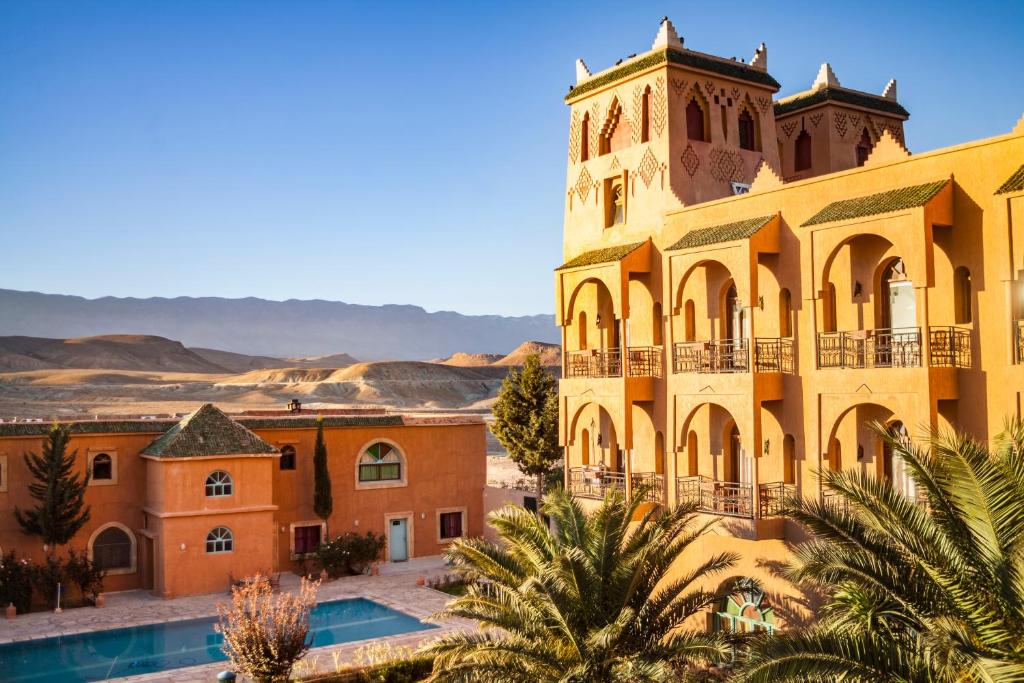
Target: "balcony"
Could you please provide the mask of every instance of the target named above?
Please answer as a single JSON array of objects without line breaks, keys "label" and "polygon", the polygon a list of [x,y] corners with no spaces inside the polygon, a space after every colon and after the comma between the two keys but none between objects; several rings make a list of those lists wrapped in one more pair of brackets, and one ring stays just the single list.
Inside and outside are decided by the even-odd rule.
[{"label": "balcony", "polygon": [[[824,506],[828,506],[843,512],[849,513],[851,509],[849,500],[841,495],[836,491],[826,489],[821,492],[821,501]],[[924,507],[928,507],[928,497],[926,491],[922,490],[916,490],[912,496],[908,495],[912,502],[919,506]]]},{"label": "balcony", "polygon": [[1016,364],[1024,364],[1024,320],[1016,320],[1014,323],[1014,343]]},{"label": "balcony", "polygon": [[622,362],[620,348],[596,349],[569,352],[567,356],[566,373],[566,378],[610,378],[622,376]]},{"label": "balcony", "polygon": [[768,338],[760,337],[755,339],[755,372],[762,373],[769,373],[774,372],[790,374],[794,373],[794,353],[793,340],[789,338]]},{"label": "balcony", "polygon": [[817,360],[818,368],[904,368],[921,366],[922,345],[920,327],[817,333]]},{"label": "balcony", "polygon": [[781,515],[783,507],[788,500],[797,496],[796,485],[781,482],[774,482],[759,485],[759,516],[762,518],[777,517]]},{"label": "balcony", "polygon": [[663,475],[652,473],[634,473],[631,480],[632,488],[635,491],[642,487],[646,488],[644,497],[647,501],[664,505],[666,501],[665,478]]},{"label": "balcony", "polygon": [[732,482],[721,482],[702,475],[677,478],[677,501],[696,503],[698,511],[719,515],[752,519],[754,515],[752,485]]},{"label": "balcony", "polygon": [[930,366],[935,367],[971,368],[971,339],[969,330],[951,326],[929,327],[929,334]]},{"label": "balcony", "polygon": [[714,340],[698,342],[678,342],[673,347],[673,373],[715,374],[720,373],[738,373],[747,372],[749,365],[749,355],[747,339]]},{"label": "balcony", "polygon": [[625,474],[620,472],[612,472],[594,468],[582,467],[570,468],[569,477],[569,487],[572,494],[580,497],[602,499],[609,490],[618,490],[625,494],[626,486]]},{"label": "balcony", "polygon": [[663,352],[662,347],[628,347],[627,360],[627,371],[629,377],[662,377],[662,360]]}]

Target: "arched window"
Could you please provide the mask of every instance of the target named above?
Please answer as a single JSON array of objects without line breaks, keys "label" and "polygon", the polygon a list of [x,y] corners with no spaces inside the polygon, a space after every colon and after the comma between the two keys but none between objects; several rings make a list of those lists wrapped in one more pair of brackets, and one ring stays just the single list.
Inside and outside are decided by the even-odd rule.
[{"label": "arched window", "polygon": [[688,458],[687,467],[687,476],[697,476],[699,472],[698,445],[698,438],[696,432],[692,430],[688,432],[687,441],[687,454]]},{"label": "arched window", "polygon": [[368,447],[360,457],[358,469],[360,482],[398,481],[402,479],[402,458],[397,449],[388,443],[378,442]]},{"label": "arched window", "polygon": [[665,459],[664,436],[661,431],[657,431],[655,435],[655,474],[662,475],[665,473]]},{"label": "arched window", "polygon": [[609,190],[610,194],[609,199],[607,227],[623,224],[625,219],[625,194],[623,184],[621,178],[616,178],[611,181]]},{"label": "arched window", "polygon": [[279,466],[280,470],[296,470],[296,449],[290,445],[286,445],[281,448],[281,455],[279,461]]},{"label": "arched window", "polygon": [[809,170],[812,166],[812,142],[810,134],[806,130],[802,130],[796,139],[795,144],[795,154],[794,167],[795,171]]},{"label": "arched window", "polygon": [[581,138],[580,161],[584,162],[589,159],[590,137],[590,124],[589,113],[585,113],[581,125]]},{"label": "arched window", "polygon": [[660,302],[656,302],[653,306],[652,313],[652,322],[653,326],[652,333],[652,342],[654,346],[661,346],[663,342],[663,323],[662,306]]},{"label": "arched window", "polygon": [[649,142],[650,137],[650,110],[649,110],[651,90],[648,85],[643,94],[641,102],[641,143]]},{"label": "arched window", "polygon": [[973,318],[972,309],[972,290],[971,275],[969,269],[963,266],[961,266],[955,269],[954,278],[954,292],[955,322],[958,324],[966,324],[971,323]]},{"label": "arched window", "polygon": [[742,108],[738,119],[739,139],[739,144],[741,149],[755,151],[757,147],[756,138],[756,128],[754,118],[746,108]]},{"label": "arched window", "polygon": [[580,311],[578,318],[578,350],[587,350],[587,316],[585,311]]},{"label": "arched window", "polygon": [[780,337],[790,337],[793,335],[792,326],[792,301],[790,291],[786,288],[781,288],[779,295],[779,331]]},{"label": "arched window", "polygon": [[586,466],[590,465],[590,433],[588,429],[584,428],[581,433],[581,465]]},{"label": "arched window", "polygon": [[97,534],[91,544],[91,556],[97,568],[107,571],[114,570],[131,570],[134,565],[132,554],[134,544],[130,534],[118,526],[109,526]]},{"label": "arched window", "polygon": [[695,97],[687,103],[686,114],[687,138],[691,140],[705,141],[705,115],[701,106]]},{"label": "arched window", "polygon": [[774,613],[763,591],[752,580],[740,580],[737,585],[737,590],[719,603],[718,610],[714,615],[714,630],[744,633],[762,632],[773,633],[776,627]]},{"label": "arched window", "polygon": [[91,478],[94,480],[111,480],[113,477],[113,462],[111,456],[106,453],[100,453],[93,457],[92,464]]},{"label": "arched window", "polygon": [[209,532],[206,538],[206,553],[220,553],[231,552],[233,549],[233,536],[231,531],[226,527],[216,527]]},{"label": "arched window", "polygon": [[232,495],[233,489],[233,484],[231,476],[226,471],[218,470],[209,474],[205,483],[205,495],[208,497],[223,497]]},{"label": "arched window", "polygon": [[690,342],[695,341],[696,337],[695,330],[695,304],[692,299],[688,299],[685,303],[684,310],[684,340]]},{"label": "arched window", "polygon": [[833,283],[827,282],[824,290],[823,307],[823,324],[825,332],[833,332],[837,331],[837,303],[836,290]]},{"label": "arched window", "polygon": [[873,145],[871,138],[866,127],[864,128],[860,139],[856,147],[856,156],[857,166],[863,166],[872,151]]}]

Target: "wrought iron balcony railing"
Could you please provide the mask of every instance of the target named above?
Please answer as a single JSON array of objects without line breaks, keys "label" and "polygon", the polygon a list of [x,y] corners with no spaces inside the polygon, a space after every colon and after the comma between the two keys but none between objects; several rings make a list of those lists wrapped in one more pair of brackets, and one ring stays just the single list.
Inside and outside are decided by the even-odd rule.
[{"label": "wrought iron balcony railing", "polygon": [[747,339],[730,339],[695,342],[678,342],[673,347],[673,373],[698,373],[702,374],[746,372],[750,365]]},{"label": "wrought iron balcony railing", "polygon": [[910,328],[882,329],[817,333],[817,363],[819,368],[876,368],[921,367],[921,328]]},{"label": "wrought iron balcony railing", "polygon": [[662,474],[648,473],[633,473],[631,482],[633,490],[644,488],[646,500],[664,505],[666,501],[665,478]]},{"label": "wrought iron balcony railing", "polygon": [[622,376],[622,362],[620,348],[596,349],[568,352],[566,366],[566,378],[606,378]]},{"label": "wrought iron balcony railing", "polygon": [[789,338],[768,338],[760,337],[755,340],[755,372],[763,373],[778,372],[790,374],[794,372],[794,353],[793,340]]},{"label": "wrought iron balcony railing", "polygon": [[616,489],[625,493],[626,481],[624,473],[607,471],[598,469],[582,467],[570,468],[569,477],[570,492],[577,496],[602,499],[609,489]]},{"label": "wrought iron balcony railing", "polygon": [[699,511],[720,515],[747,518],[754,518],[752,485],[732,482],[720,482],[701,475],[678,478],[676,483],[677,491],[677,499],[681,502],[695,502]]},{"label": "wrought iron balcony railing", "polygon": [[775,517],[780,515],[787,500],[796,497],[797,493],[796,486],[782,482],[774,482],[759,485],[759,516],[762,518]]},{"label": "wrought iron balcony railing", "polygon": [[934,326],[929,328],[929,336],[930,366],[938,367],[971,368],[971,338],[969,330],[951,326]]},{"label": "wrought iron balcony railing", "polygon": [[663,351],[662,347],[630,347],[627,352],[627,371],[629,377],[662,377],[662,361]]}]

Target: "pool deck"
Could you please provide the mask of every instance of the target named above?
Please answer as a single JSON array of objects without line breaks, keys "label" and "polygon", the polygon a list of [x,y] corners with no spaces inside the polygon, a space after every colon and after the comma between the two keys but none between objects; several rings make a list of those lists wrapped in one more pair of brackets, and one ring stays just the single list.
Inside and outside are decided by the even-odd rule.
[{"label": "pool deck", "polygon": [[[0,644],[76,633],[215,616],[216,606],[229,600],[225,593],[185,597],[168,600],[155,597],[144,591],[130,591],[106,595],[106,607],[101,609],[88,607],[72,609],[62,613],[42,612],[20,615],[11,621],[0,618]],[[423,620],[443,607],[451,596],[416,584],[418,576],[429,578],[451,573],[441,557],[414,558],[406,563],[382,564],[379,576],[347,577],[322,584],[317,597],[319,602],[348,598],[364,597]],[[414,649],[444,633],[477,628],[473,622],[457,619],[434,622],[441,628],[312,649],[295,673],[334,672],[337,661],[352,663],[356,649],[371,642]],[[139,681],[150,683],[208,683],[216,680],[216,674],[228,668],[227,661],[210,664],[115,679],[124,683]],[[281,588],[286,591],[298,587],[299,577],[293,574],[282,574]]]}]

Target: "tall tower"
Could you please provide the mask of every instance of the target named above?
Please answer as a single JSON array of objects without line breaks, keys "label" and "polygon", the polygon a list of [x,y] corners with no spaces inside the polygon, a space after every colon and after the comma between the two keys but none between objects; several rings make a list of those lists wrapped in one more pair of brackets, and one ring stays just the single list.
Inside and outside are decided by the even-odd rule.
[{"label": "tall tower", "polygon": [[583,60],[577,60],[577,81],[564,99],[571,108],[566,186],[565,225],[565,255],[606,244],[645,239],[660,225],[665,211],[742,192],[752,181],[762,161],[780,169],[772,98],[780,85],[767,71],[767,50],[762,42],[749,62],[719,57],[686,49],[670,20],[664,17],[650,51],[629,57],[601,72],[591,73]]}]

